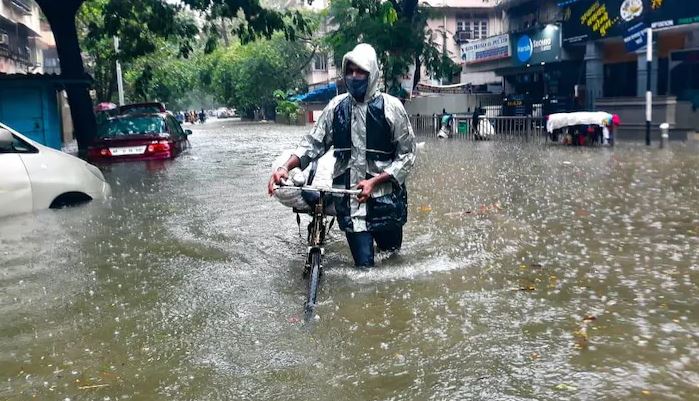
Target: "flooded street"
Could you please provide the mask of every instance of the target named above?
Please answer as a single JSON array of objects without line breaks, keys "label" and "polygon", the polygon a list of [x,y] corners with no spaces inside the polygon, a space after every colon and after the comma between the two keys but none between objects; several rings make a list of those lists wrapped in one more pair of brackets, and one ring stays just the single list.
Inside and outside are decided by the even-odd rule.
[{"label": "flooded street", "polygon": [[102,167],[115,195],[111,202],[0,219],[0,400],[668,400],[699,400],[699,157],[696,149],[679,143],[663,150],[625,142],[614,148],[578,148],[503,142],[427,142],[408,181],[410,209],[401,255],[381,261],[369,274],[356,271],[342,233],[335,227],[328,242],[317,322],[303,325],[301,317],[305,288],[301,275],[306,248],[292,211],[265,195],[271,162],[285,149],[293,148],[307,128],[221,120],[194,127],[191,150],[172,162],[118,164]]}]

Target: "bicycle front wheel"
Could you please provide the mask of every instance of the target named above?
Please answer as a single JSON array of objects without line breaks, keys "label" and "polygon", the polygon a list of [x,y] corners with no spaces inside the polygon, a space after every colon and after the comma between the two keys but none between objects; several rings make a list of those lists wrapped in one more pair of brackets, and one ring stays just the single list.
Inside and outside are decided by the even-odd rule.
[{"label": "bicycle front wheel", "polygon": [[322,257],[320,250],[315,250],[311,252],[310,267],[307,286],[307,300],[304,308],[306,316],[306,318],[312,317],[314,311],[316,306],[320,278]]}]

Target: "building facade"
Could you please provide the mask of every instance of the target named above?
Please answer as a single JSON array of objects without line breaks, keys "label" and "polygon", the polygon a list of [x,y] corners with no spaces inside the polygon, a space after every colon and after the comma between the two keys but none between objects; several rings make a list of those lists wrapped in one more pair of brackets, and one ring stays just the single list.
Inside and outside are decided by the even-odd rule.
[{"label": "building facade", "polygon": [[[670,95],[682,100],[693,100],[695,105],[699,107],[699,71],[699,48],[699,2],[683,0],[581,0],[562,7],[563,45],[567,48],[584,50],[585,83],[589,99],[644,96],[646,91],[646,77],[650,73],[652,93],[662,96]],[[653,28],[653,55],[651,71],[646,71],[646,29]]]},{"label": "building facade", "polygon": [[438,16],[427,21],[428,28],[432,33],[431,40],[435,43],[456,63],[462,66],[462,71],[460,75],[449,80],[438,80],[429,76],[425,70],[421,71],[421,83],[436,85],[464,83],[476,86],[483,86],[489,84],[499,84],[501,80],[491,71],[468,71],[463,68],[464,62],[462,56],[461,47],[497,35],[503,31],[503,20],[494,2],[485,2],[481,0],[430,0],[420,3],[437,11]]},{"label": "building facade", "polygon": [[62,79],[54,38],[48,23],[42,20],[39,8],[33,0],[0,0],[0,121],[6,124],[39,143],[58,149],[66,139],[70,139],[72,127]]},{"label": "building facade", "polygon": [[[501,17],[502,32],[494,32],[487,38],[460,45],[465,75],[491,71],[503,80],[504,94],[516,103],[527,101],[531,103],[556,104],[562,109],[579,108],[593,110],[601,104],[608,110],[618,110],[632,121],[645,122],[641,109],[649,75],[653,94],[658,104],[658,121],[669,121],[677,126],[691,126],[692,121],[680,121],[682,117],[694,114],[699,106],[699,7],[699,1],[673,0],[502,0],[495,8],[495,14]],[[646,70],[646,29],[653,28],[653,56],[651,71]],[[665,112],[671,105],[678,110]],[[634,114],[627,111],[636,108]],[[690,113],[685,113],[689,104]]]},{"label": "building facade", "polygon": [[494,73],[502,81],[502,91],[505,95],[519,97],[518,102],[526,97],[540,103],[546,97],[565,96],[573,92],[581,74],[578,58],[582,58],[583,53],[579,49],[569,50],[562,47],[562,32],[561,21],[563,17],[562,11],[555,0],[514,0],[499,2],[495,9],[495,13],[501,19],[499,25],[501,29],[487,38],[461,45],[464,74],[470,74],[487,71]]},{"label": "building facade", "polygon": [[43,61],[43,43],[41,37],[41,25],[39,8],[33,0],[0,0],[0,73],[39,73],[44,72],[41,68]]}]

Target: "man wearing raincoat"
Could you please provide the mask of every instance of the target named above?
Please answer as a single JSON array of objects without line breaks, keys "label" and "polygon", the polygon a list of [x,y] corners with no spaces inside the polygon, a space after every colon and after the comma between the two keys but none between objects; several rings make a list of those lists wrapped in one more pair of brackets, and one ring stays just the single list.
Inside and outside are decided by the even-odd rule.
[{"label": "man wearing raincoat", "polygon": [[296,167],[305,168],[333,146],[335,159],[332,185],[337,188],[356,188],[362,191],[357,197],[345,196],[333,196],[339,227],[345,232],[356,267],[370,267],[374,265],[374,240],[380,252],[398,250],[402,243],[402,228],[407,219],[407,191],[404,183],[415,161],[415,137],[406,112],[400,100],[392,96],[378,91],[379,67],[375,50],[369,44],[359,44],[343,57],[342,68],[348,93],[337,96],[330,101],[312,131],[304,137],[288,161],[273,173],[269,181],[268,190],[272,195],[274,184],[278,184],[288,177],[288,171]]}]

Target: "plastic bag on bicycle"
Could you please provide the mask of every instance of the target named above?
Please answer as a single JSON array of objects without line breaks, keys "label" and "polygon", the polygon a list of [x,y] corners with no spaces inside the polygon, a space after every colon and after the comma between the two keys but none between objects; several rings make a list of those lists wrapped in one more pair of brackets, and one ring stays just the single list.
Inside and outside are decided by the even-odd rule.
[{"label": "plastic bag on bicycle", "polygon": [[[332,177],[335,160],[332,152],[328,152],[315,163],[311,163],[304,171],[296,167],[289,172],[289,183],[296,186],[311,185],[321,187],[332,187]],[[281,188],[275,191],[275,197],[280,203],[297,211],[303,213],[311,213],[311,207],[318,201],[319,194],[311,191],[285,190]],[[279,167],[291,156],[292,151],[285,151],[273,161],[272,166],[273,170]],[[325,201],[325,214],[331,216],[335,215],[333,202]]]}]

